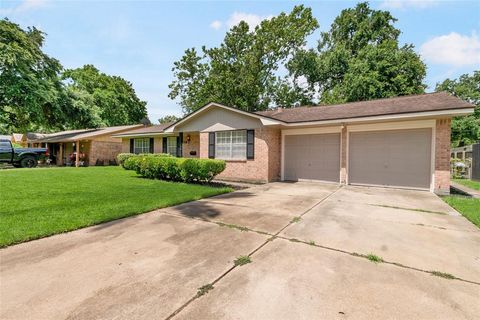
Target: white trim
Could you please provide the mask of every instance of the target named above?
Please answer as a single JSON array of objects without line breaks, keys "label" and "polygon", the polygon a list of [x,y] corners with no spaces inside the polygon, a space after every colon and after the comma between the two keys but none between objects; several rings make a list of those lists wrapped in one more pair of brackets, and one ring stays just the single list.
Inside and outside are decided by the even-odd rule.
[{"label": "white trim", "polygon": [[381,131],[394,130],[411,129],[426,128],[430,128],[434,127],[436,123],[436,119],[431,119],[427,120],[421,120],[403,121],[386,123],[364,124],[351,125],[347,127],[347,132],[353,132],[374,131]]},{"label": "white trim", "polygon": [[197,110],[183,118],[177,122],[168,127],[164,129],[164,132],[174,132],[175,127],[183,123],[189,119],[202,113],[208,110],[213,107],[217,107],[225,109],[261,120],[262,125],[266,126],[282,124],[284,123],[283,121],[270,118],[257,114],[248,112],[216,103],[212,102]]},{"label": "white trim", "polygon": [[451,117],[456,116],[467,115],[473,113],[474,108],[467,108],[465,109],[452,109],[439,111],[421,112],[416,112],[401,114],[384,115],[363,117],[355,118],[346,118],[330,120],[324,120],[304,122],[291,122],[283,124],[281,125],[285,126],[305,126],[334,124],[349,123],[367,121],[396,121],[404,119],[407,120],[411,118],[429,118],[441,116]]},{"label": "white trim", "polygon": [[[290,135],[302,135],[321,134],[325,134],[340,133],[340,156],[339,154],[340,161],[340,165],[339,178],[338,182],[327,181],[331,183],[337,183],[335,184],[341,183],[341,165],[342,141],[342,137],[341,133],[343,125],[341,126],[320,127],[312,128],[286,129],[281,130],[281,158],[280,156],[281,164],[281,171],[280,173],[281,177],[281,181],[285,181],[285,136]],[[325,182],[324,180],[299,179],[298,181],[308,181]]]},{"label": "white trim", "polygon": [[[436,119],[430,119],[428,120],[421,120],[405,121],[385,123],[363,124],[347,126],[347,151],[346,158],[347,162],[346,185],[363,185],[384,187],[401,188],[409,189],[428,190],[433,193],[435,189],[435,153]],[[349,181],[350,164],[349,159],[350,132],[380,131],[397,130],[420,129],[422,128],[429,128],[432,130],[431,137],[431,162],[430,185],[430,189],[424,188],[390,186],[362,184],[351,184]]]},{"label": "white trim", "polygon": [[173,133],[139,133],[137,134],[131,133],[127,134],[124,134],[112,135],[112,137],[121,138],[127,138],[146,137],[156,137],[169,136],[173,136],[178,135],[177,133],[171,134]]},{"label": "white trim", "polygon": [[290,129],[286,129],[282,130],[282,135],[293,135],[314,134],[334,133],[338,133],[342,130],[341,126],[332,126],[330,127],[324,127],[308,128]]}]

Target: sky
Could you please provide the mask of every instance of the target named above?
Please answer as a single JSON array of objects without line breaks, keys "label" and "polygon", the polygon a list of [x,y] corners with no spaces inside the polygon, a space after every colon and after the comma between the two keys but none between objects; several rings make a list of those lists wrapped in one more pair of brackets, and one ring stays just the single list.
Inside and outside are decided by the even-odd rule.
[{"label": "sky", "polygon": [[[186,48],[206,46],[211,47],[219,45],[228,29],[243,20],[253,27],[263,19],[285,12],[290,12],[295,5],[300,4],[310,7],[320,26],[308,39],[307,47],[315,47],[321,31],[327,31],[335,18],[345,8],[354,7],[358,1],[162,1],[107,0],[103,1],[0,0],[0,19],[5,17],[23,27],[35,26],[47,34],[43,51],[59,60],[65,68],[76,68],[88,64],[93,64],[104,73],[120,76],[131,82],[139,98],[147,102],[148,113],[152,122],[165,115],[182,115],[182,110],[178,102],[168,98],[168,85],[173,79],[172,64],[181,58]],[[369,2],[373,9],[389,10],[398,20],[395,26],[401,30],[400,44],[411,43],[427,65],[427,91],[433,91],[438,82],[480,69],[480,0],[459,1],[423,0],[383,0]]]}]

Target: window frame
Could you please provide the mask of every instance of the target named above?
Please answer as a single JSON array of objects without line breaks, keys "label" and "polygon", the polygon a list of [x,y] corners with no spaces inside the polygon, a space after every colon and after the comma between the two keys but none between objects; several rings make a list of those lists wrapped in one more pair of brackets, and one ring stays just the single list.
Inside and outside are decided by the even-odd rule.
[{"label": "window frame", "polygon": [[[247,130],[229,130],[227,131],[217,131],[215,134],[215,158],[223,160],[247,160]],[[219,150],[222,150],[222,154],[219,154]]]},{"label": "window frame", "polygon": [[[177,137],[175,136],[171,136],[167,137],[167,149],[166,147],[167,154],[169,154],[173,156],[177,156]],[[172,153],[170,149],[174,150],[173,151]]]},{"label": "window frame", "polygon": [[[133,153],[136,154],[141,154],[150,153],[150,138],[134,138],[133,141],[134,139]],[[142,151],[140,152],[137,151]],[[138,145],[137,143],[138,141]]]}]

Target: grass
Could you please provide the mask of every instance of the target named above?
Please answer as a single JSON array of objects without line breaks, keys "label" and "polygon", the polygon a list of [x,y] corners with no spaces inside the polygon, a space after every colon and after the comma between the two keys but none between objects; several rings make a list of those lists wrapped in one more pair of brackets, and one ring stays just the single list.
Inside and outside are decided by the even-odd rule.
[{"label": "grass", "polygon": [[204,295],[210,291],[210,290],[214,289],[214,286],[211,284],[207,284],[203,286],[199,288],[198,287],[197,296],[198,297],[202,296]]},{"label": "grass", "polygon": [[246,227],[242,226],[240,226],[233,224],[228,224],[220,222],[216,222],[216,224],[222,227],[226,227],[228,228],[235,229],[239,230],[243,232],[247,232],[251,230],[250,229]]},{"label": "grass", "polygon": [[430,271],[430,272],[432,275],[448,279],[455,279],[455,276],[451,275],[451,274],[438,271]]},{"label": "grass", "polygon": [[299,217],[294,217],[291,221],[291,223],[296,223],[300,221],[301,221],[301,217],[297,216]]},{"label": "grass", "polygon": [[480,190],[480,182],[476,181],[474,181],[467,179],[453,179],[453,181],[460,184],[472,189],[476,190]]},{"label": "grass", "polygon": [[447,196],[442,198],[443,200],[459,212],[466,218],[474,224],[480,229],[480,198],[472,198],[460,196]]},{"label": "grass", "polygon": [[134,172],[125,170],[119,167],[89,167],[85,168],[48,168],[0,170],[0,247],[77,229],[146,212],[153,210],[232,191],[231,189],[192,184],[178,183],[139,178]]},{"label": "grass", "polygon": [[248,256],[240,256],[234,261],[234,265],[237,266],[242,266],[244,265],[252,262],[250,257]]},{"label": "grass", "polygon": [[410,208],[394,206],[378,204],[370,204],[368,205],[374,206],[387,208],[396,209],[413,211],[425,213],[430,213],[437,214],[446,215],[446,213],[437,211],[433,211],[422,209],[414,208]]},{"label": "grass", "polygon": [[384,260],[380,257],[373,254],[369,254],[365,256],[367,257],[366,258],[371,261],[375,263],[382,263]]}]

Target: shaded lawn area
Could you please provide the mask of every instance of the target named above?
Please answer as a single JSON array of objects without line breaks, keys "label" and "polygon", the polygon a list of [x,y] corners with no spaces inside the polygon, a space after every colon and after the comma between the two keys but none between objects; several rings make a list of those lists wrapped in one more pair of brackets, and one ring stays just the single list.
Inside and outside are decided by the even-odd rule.
[{"label": "shaded lawn area", "polygon": [[132,171],[128,171],[118,167],[88,167],[81,168],[16,169],[0,170],[0,247],[16,243],[39,238],[142,213],[153,210],[232,191],[230,188],[170,182],[140,178]]},{"label": "shaded lawn area", "polygon": [[453,179],[453,181],[460,184],[475,190],[480,190],[480,182],[475,181],[467,179]]},{"label": "shaded lawn area", "polygon": [[454,208],[475,225],[480,228],[480,198],[472,198],[460,196],[447,196],[442,199],[450,205],[450,206]]}]

